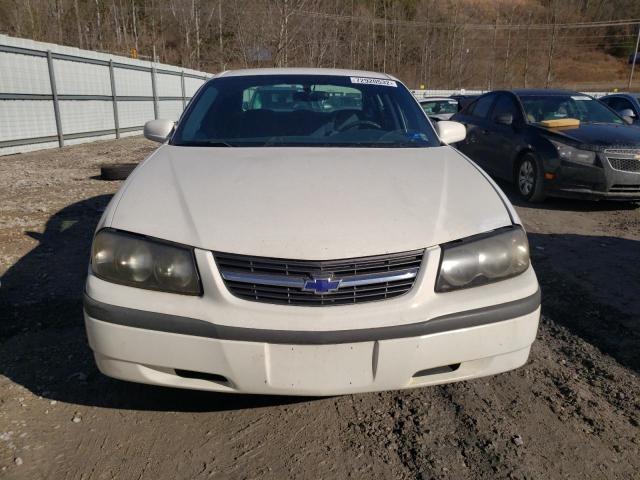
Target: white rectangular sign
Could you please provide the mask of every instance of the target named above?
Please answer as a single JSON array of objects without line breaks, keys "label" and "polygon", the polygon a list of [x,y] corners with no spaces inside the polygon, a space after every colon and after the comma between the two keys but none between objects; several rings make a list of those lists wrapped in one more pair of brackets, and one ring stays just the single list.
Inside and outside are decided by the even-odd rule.
[{"label": "white rectangular sign", "polygon": [[357,84],[378,85],[386,86],[397,87],[397,83],[392,80],[374,78],[360,77],[350,77],[351,83]]}]

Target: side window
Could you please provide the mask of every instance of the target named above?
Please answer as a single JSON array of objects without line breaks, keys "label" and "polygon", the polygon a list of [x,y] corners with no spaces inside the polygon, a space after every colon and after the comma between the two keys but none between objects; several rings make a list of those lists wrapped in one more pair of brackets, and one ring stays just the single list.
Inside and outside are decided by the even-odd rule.
[{"label": "side window", "polygon": [[518,119],[520,118],[519,111],[518,107],[513,98],[509,95],[503,93],[498,99],[492,113],[491,119],[495,122],[499,116],[507,114],[511,114],[514,120]]},{"label": "side window", "polygon": [[472,112],[476,104],[476,102],[474,101],[470,101],[465,104],[462,103],[462,101],[459,101],[460,108],[459,110],[461,114],[466,115],[472,115]]},{"label": "side window", "polygon": [[627,100],[621,97],[613,97],[608,100],[608,104],[611,108],[617,112],[619,112],[623,110],[628,109],[634,110],[632,104]]},{"label": "side window", "polygon": [[496,96],[495,94],[490,94],[485,96],[481,97],[471,106],[472,110],[470,112],[471,116],[482,118],[487,118],[491,106]]}]

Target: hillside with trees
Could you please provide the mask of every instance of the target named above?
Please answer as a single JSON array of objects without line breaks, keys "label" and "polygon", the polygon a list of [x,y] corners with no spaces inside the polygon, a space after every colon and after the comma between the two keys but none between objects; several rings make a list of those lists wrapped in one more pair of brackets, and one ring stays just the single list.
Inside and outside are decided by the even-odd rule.
[{"label": "hillside with trees", "polygon": [[424,85],[430,88],[485,88],[536,86],[560,86],[600,89],[626,86],[629,69],[626,58],[634,51],[639,24],[627,19],[640,19],[640,2],[635,0],[246,0],[0,0],[0,32],[15,36],[126,55],[134,49],[140,58],[155,58],[159,61],[212,72],[233,68],[279,66],[339,67],[383,71],[397,75],[412,87]]}]

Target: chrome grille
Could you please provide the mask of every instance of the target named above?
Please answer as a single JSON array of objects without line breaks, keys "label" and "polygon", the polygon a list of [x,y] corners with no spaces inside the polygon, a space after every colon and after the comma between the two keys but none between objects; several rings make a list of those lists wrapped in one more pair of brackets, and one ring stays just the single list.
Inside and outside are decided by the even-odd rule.
[{"label": "chrome grille", "polygon": [[[325,306],[354,304],[389,299],[405,294],[412,288],[423,258],[424,250],[406,252],[368,257],[323,261],[292,260],[260,257],[214,252],[214,258],[227,288],[233,295],[246,300],[278,304],[305,306]],[[332,291],[320,292],[308,288],[309,282],[316,288],[316,283],[325,281],[337,283]]]},{"label": "chrome grille", "polygon": [[608,149],[604,151],[607,159],[613,169],[626,172],[640,173],[640,149]]}]

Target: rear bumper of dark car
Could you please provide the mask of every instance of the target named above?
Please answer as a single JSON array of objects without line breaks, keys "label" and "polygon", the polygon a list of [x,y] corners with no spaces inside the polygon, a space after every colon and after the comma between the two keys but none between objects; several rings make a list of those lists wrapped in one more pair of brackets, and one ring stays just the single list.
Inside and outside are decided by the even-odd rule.
[{"label": "rear bumper of dark car", "polygon": [[555,171],[555,178],[545,180],[545,189],[548,195],[554,196],[589,199],[606,199],[631,201],[640,200],[640,171],[626,171],[613,168],[611,163],[604,154],[598,154],[600,166],[584,166],[573,163],[563,162]]}]

